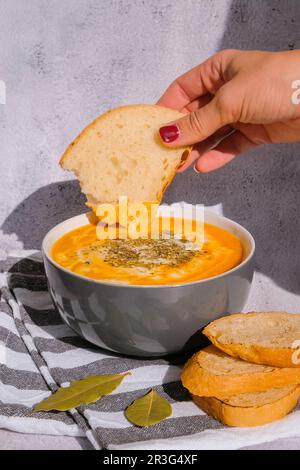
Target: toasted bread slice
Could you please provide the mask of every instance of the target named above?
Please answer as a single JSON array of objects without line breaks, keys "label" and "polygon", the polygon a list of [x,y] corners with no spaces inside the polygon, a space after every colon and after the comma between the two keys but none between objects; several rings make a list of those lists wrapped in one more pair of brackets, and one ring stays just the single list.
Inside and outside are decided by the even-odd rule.
[{"label": "toasted bread slice", "polygon": [[182,117],[182,114],[177,111],[155,105],[131,105],[112,109],[99,117],[89,125],[82,132],[67,149],[60,161],[61,166],[66,170],[73,171],[78,178],[83,192],[86,196],[88,201],[87,205],[94,209],[98,204],[105,203],[117,204],[120,196],[127,196],[128,202],[160,202],[164,192],[172,180],[181,162],[185,161],[188,155],[190,147],[183,147],[175,149],[168,148],[161,143],[158,130],[164,124]]},{"label": "toasted bread slice", "polygon": [[188,389],[191,394],[202,396],[221,398],[243,393],[258,392],[267,390],[271,388],[278,388],[293,384],[300,384],[300,368],[279,368],[246,362],[238,358],[234,358],[219,350],[215,346],[211,345],[194,354],[184,367],[181,376],[182,384]]},{"label": "toasted bread slice", "polygon": [[229,426],[248,427],[263,425],[282,418],[286,415],[296,406],[300,393],[300,386],[291,385],[286,387],[273,389],[263,392],[239,394],[229,398],[220,400],[213,397],[205,397],[193,396],[194,402],[204,411],[211,416],[223,423]]},{"label": "toasted bread slice", "polygon": [[252,312],[247,314],[234,314],[214,321],[207,326],[203,331],[213,344],[223,351],[232,356],[239,357],[246,361],[278,367],[300,367],[300,314],[294,314],[283,312],[262,312],[258,313]]}]

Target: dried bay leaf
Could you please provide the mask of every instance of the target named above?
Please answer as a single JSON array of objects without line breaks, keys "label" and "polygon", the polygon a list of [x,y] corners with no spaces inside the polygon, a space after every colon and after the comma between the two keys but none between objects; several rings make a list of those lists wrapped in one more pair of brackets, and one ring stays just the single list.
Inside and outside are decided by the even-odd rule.
[{"label": "dried bay leaf", "polygon": [[87,404],[95,402],[103,396],[109,394],[118,387],[126,376],[131,374],[129,372],[122,374],[107,374],[90,376],[80,380],[72,382],[68,387],[61,387],[53,394],[36,405],[35,406],[33,411],[48,411],[52,410],[65,411],[75,408],[81,404]]},{"label": "dried bay leaf", "polygon": [[137,399],[126,409],[125,414],[126,417],[131,423],[141,427],[151,426],[160,422],[168,417],[172,415],[172,408],[168,401],[164,398],[159,395],[156,391],[152,389],[152,390],[142,397]]}]

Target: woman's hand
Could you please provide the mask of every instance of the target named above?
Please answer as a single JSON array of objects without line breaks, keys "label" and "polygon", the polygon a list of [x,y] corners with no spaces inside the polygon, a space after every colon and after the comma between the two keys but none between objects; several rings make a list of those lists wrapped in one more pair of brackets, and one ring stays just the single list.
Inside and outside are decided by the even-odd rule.
[{"label": "woman's hand", "polygon": [[300,51],[274,52],[225,50],[218,53],[174,81],[159,100],[157,104],[176,109],[188,114],[180,120],[168,124],[160,129],[161,138],[167,146],[174,147],[189,144],[196,144],[188,159],[179,171],[183,171],[195,160],[195,171],[208,172],[216,169],[227,163],[243,151],[260,144],[291,142],[300,141],[300,103],[300,92],[297,100],[291,98],[296,95],[295,86],[300,85]]}]

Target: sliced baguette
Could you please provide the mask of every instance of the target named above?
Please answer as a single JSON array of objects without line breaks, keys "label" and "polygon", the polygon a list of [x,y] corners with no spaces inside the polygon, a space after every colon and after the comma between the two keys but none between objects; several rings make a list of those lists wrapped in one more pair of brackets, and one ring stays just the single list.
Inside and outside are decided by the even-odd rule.
[{"label": "sliced baguette", "polygon": [[193,396],[194,402],[205,412],[219,421],[229,426],[248,427],[263,425],[282,418],[286,415],[296,406],[300,393],[300,386],[292,385],[282,388],[271,389],[265,392],[249,393],[240,394],[229,398],[220,400],[213,397],[205,397]]},{"label": "sliced baguette", "polygon": [[300,369],[290,368],[279,368],[246,362],[238,358],[234,358],[219,350],[215,346],[211,345],[194,354],[184,367],[181,375],[181,379],[184,387],[188,389],[191,394],[202,396],[221,398],[243,393],[258,392],[267,390],[271,388],[278,388],[293,384],[300,384]]},{"label": "sliced baguette", "polygon": [[175,149],[168,148],[162,144],[158,132],[159,128],[164,124],[182,117],[182,114],[177,111],[155,105],[141,105],[122,106],[111,110],[102,115],[85,128],[81,134],[71,144],[61,158],[60,165],[66,170],[73,171],[78,178],[83,192],[86,196],[88,201],[87,205],[95,209],[99,203],[110,203],[117,204],[119,196],[127,196],[128,202],[160,202],[163,194],[175,175],[177,168],[188,157],[189,147],[183,147]]},{"label": "sliced baguette", "polygon": [[300,367],[300,354],[299,350],[300,344],[300,314],[292,314],[284,312],[264,312],[258,313],[253,312],[245,314],[234,314],[214,321],[204,328],[203,332],[210,340],[214,345],[231,356],[235,356],[250,362],[285,368]]}]

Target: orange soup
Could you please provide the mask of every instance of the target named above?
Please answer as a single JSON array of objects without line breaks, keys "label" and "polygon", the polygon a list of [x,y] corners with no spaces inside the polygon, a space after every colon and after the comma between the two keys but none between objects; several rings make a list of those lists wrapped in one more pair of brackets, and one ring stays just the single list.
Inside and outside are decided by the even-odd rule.
[{"label": "orange soup", "polygon": [[75,273],[92,279],[124,284],[137,285],[163,285],[183,283],[205,279],[221,274],[238,265],[242,260],[243,252],[240,240],[232,234],[216,226],[204,223],[204,242],[200,249],[191,249],[187,240],[174,238],[157,240],[149,239],[115,239],[99,240],[96,235],[96,226],[92,224],[85,225],[69,232],[64,235],[54,243],[51,254],[54,260],[63,267]]}]

